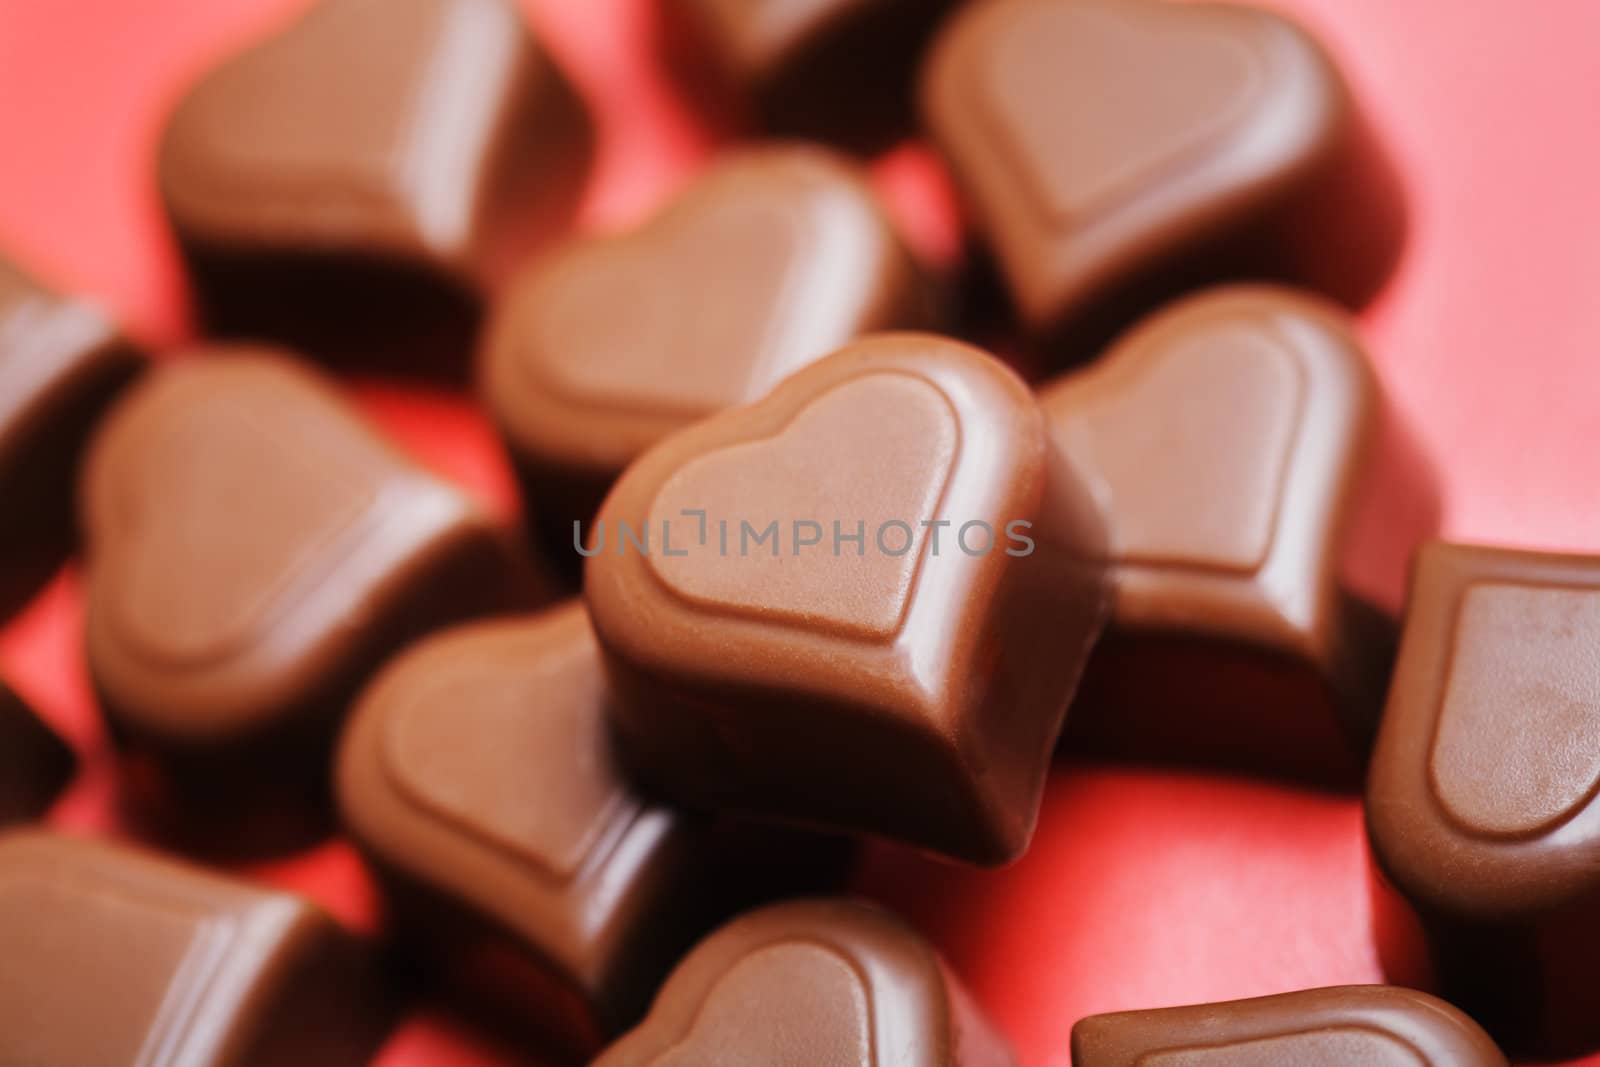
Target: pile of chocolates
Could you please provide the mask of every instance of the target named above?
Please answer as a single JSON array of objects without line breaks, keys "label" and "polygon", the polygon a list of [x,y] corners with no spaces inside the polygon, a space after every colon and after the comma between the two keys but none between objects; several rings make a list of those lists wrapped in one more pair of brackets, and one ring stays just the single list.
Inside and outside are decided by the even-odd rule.
[{"label": "pile of chocolates", "polygon": [[[1600,560],[1433,542],[1441,510],[1430,468],[1385,400],[1351,315],[1382,288],[1404,240],[1401,187],[1330,56],[1300,25],[1246,5],[1122,0],[668,0],[659,45],[690,100],[743,139],[630,231],[570,233],[597,141],[585,104],[510,0],[318,0],[297,20],[203,76],[173,109],[159,148],[159,191],[191,277],[205,344],[151,359],[93,307],[0,261],[0,612],[13,612],[75,551],[85,576],[84,650],[99,706],[123,753],[125,799],[171,856],[33,827],[73,774],[73,753],[1,686],[0,933],[0,1063],[45,1067],[337,1067],[367,1063],[416,975],[497,1016],[544,1056],[606,1067],[1006,1067],[1014,1053],[927,942],[890,913],[837,895],[863,837],[985,866],[1025,853],[1058,748],[1098,758],[1175,761],[1366,790],[1377,940],[1396,985],[1294,990],[1256,1000],[1090,1016],[1072,1031],[1076,1067],[1412,1064],[1505,1067],[1501,1048],[1550,1055],[1600,1047],[1600,868],[1590,831],[1600,824]],[[511,527],[396,447],[350,403],[332,370],[457,371],[469,364],[523,490],[523,520]],[[219,845],[262,849],[334,817],[361,852],[388,910],[381,945],[351,933],[311,902],[192,864]],[[920,135],[960,193],[968,248],[957,264],[914,251],[862,168],[863,153]],[[1408,595],[1372,575],[1399,572],[1416,549]]]}]

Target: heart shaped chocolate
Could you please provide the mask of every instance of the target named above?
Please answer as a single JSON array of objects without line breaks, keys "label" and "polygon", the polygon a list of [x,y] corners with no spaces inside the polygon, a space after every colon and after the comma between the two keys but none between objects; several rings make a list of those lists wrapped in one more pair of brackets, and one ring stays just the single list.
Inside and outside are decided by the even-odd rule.
[{"label": "heart shaped chocolate", "polygon": [[767,813],[841,829],[878,832],[978,863],[1015,857],[1031,835],[1049,750],[1102,616],[1102,548],[1099,516],[1073,468],[1051,445],[1034,399],[1010,371],[976,349],[929,335],[903,334],[866,338],[799,372],[757,404],[712,417],[667,440],[630,467],[600,513],[587,562],[586,595],[616,683],[615,718],[625,751],[646,778],[685,804]]},{"label": "heart shaped chocolate", "polygon": [[540,261],[518,284],[500,315],[483,358],[483,392],[527,481],[529,498],[560,515],[562,545],[570,542],[572,519],[588,520],[615,476],[647,446],[709,413],[759,396],[787,374],[868,330],[921,325],[928,315],[924,282],[858,168],[819,149],[780,147],[744,151],[715,166],[644,226],[623,236],[582,240]]},{"label": "heart shaped chocolate", "polygon": [[1298,280],[1355,303],[1371,294],[1391,266],[1403,226],[1398,189],[1350,102],[1350,94],[1322,49],[1301,29],[1274,13],[1222,4],[1175,4],[1146,0],[1000,0],[971,7],[950,21],[923,72],[925,122],[953,168],[1027,326],[1064,355],[1083,356],[1100,339],[1181,286],[1227,277],[1268,276]]},{"label": "heart shaped chocolate", "polygon": [[702,942],[668,979],[645,1022],[601,1055],[594,1067],[952,1067],[1013,1067],[1013,1054],[948,975],[931,948],[909,929],[878,910],[845,901],[820,900],[777,905],[741,917]]},{"label": "heart shaped chocolate", "polygon": [[[1102,480],[1117,601],[1106,656],[1091,669],[1085,712],[1075,717],[1074,729],[1088,730],[1101,720],[1144,756],[1162,746],[1163,731],[1139,717],[1150,714],[1184,722],[1180,732],[1189,755],[1244,744],[1241,734],[1273,739],[1261,754],[1280,769],[1295,764],[1283,727],[1236,729],[1224,725],[1244,707],[1280,719],[1289,688],[1299,717],[1339,737],[1367,738],[1376,720],[1393,639],[1392,624],[1346,587],[1343,568],[1351,521],[1376,439],[1381,396],[1349,317],[1318,299],[1263,286],[1206,292],[1154,316],[1123,339],[1101,361],[1046,388],[1041,396],[1059,446]],[[1198,747],[1191,733],[1210,733],[1210,745]]]},{"label": "heart shaped chocolate", "polygon": [[[518,1019],[527,1019],[532,986],[541,1028],[592,1054],[600,1037],[636,1020],[671,962],[714,923],[756,901],[822,887],[836,867],[833,846],[763,829],[758,850],[752,832],[734,831],[645,802],[629,788],[612,758],[602,662],[585,610],[577,601],[535,617],[474,622],[433,636],[396,657],[364,692],[342,737],[336,775],[343,823],[390,887],[400,926],[486,999],[511,1002]],[[473,972],[474,955],[481,951],[502,965]],[[768,848],[788,851],[776,872]],[[702,881],[707,868],[720,871],[715,888]]]},{"label": "heart shaped chocolate", "polygon": [[[187,750],[249,749],[318,724],[325,737],[337,708],[380,658],[408,637],[445,621],[504,602],[520,571],[498,531],[462,494],[408,463],[344,406],[330,385],[277,352],[220,351],[169,364],[151,375],[113,414],[95,443],[85,474],[85,521],[90,541],[87,637],[90,668],[112,714],[129,733],[160,747]],[[308,738],[294,748],[309,757],[318,746]]]},{"label": "heart shaped chocolate", "polygon": [[[587,160],[590,131],[580,105],[508,0],[321,0],[294,24],[213,70],[182,99],[165,132],[160,157],[161,192],[181,242],[193,261],[205,310],[228,326],[249,325],[277,337],[295,329],[325,287],[336,280],[349,317],[356,294],[413,285],[420,294],[431,284],[468,294],[503,278],[537,240],[570,214]],[[392,315],[408,312],[404,303],[361,310]]]},{"label": "heart shaped chocolate", "polygon": [[1596,991],[1568,977],[1581,972],[1600,926],[1600,858],[1592,831],[1600,817],[1600,679],[1595,650],[1600,639],[1600,558],[1433,542],[1416,555],[1400,651],[1368,778],[1365,807],[1376,872],[1377,930],[1415,932],[1420,944],[1391,935],[1379,945],[1389,962],[1419,951],[1432,963],[1440,992],[1476,1016],[1508,1045],[1548,1059],[1568,1056],[1600,1040]]}]

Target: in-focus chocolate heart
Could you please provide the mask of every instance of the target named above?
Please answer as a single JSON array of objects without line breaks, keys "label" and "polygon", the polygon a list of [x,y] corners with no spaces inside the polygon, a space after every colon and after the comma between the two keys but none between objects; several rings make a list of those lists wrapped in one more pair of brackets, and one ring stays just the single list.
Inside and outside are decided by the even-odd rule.
[{"label": "in-focus chocolate heart", "polygon": [[377,362],[386,368],[432,355],[463,369],[482,292],[500,281],[571,213],[588,161],[591,131],[582,107],[509,0],[322,0],[281,32],[210,71],[180,102],[165,131],[160,154],[160,190],[178,237],[191,263],[201,308],[212,331],[284,340],[321,356]]},{"label": "in-focus chocolate heart", "polygon": [[688,806],[764,814],[834,829],[877,833],[976,863],[1005,862],[1023,851],[1031,835],[1050,749],[1103,618],[1103,532],[1097,510],[1072,464],[1053,446],[1037,404],[1013,373],[981,351],[933,335],[891,334],[865,338],[793,375],[758,404],[718,414],[668,439],[630,466],[602,509],[587,548],[586,593],[615,687],[614,716],[625,756],[646,780]]},{"label": "in-focus chocolate heart", "polygon": [[561,555],[571,560],[572,522],[589,520],[618,473],[647,447],[709,413],[757,398],[788,374],[867,331],[929,325],[933,316],[927,286],[859,168],[823,150],[792,145],[743,150],[712,167],[645,225],[621,236],[580,240],[538,261],[514,288],[497,318],[482,360],[483,393],[506,437],[535,514]]},{"label": "in-focus chocolate heart", "polygon": [[1376,291],[1393,265],[1405,228],[1398,185],[1329,56],[1305,31],[1279,15],[1243,6],[1146,0],[994,0],[959,12],[942,31],[922,74],[923,121],[954,171],[984,241],[1027,328],[1060,359],[1081,359],[1133,318],[1187,287],[1228,278],[1274,277],[1299,282],[1358,306]]}]

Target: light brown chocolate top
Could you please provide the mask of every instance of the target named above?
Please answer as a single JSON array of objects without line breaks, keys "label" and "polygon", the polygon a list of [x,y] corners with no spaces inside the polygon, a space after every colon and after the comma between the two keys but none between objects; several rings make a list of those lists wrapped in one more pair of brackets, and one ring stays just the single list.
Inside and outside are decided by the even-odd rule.
[{"label": "light brown chocolate top", "polygon": [[1148,318],[1093,365],[1046,386],[1040,396],[1058,445],[1101,481],[1117,594],[1115,619],[1121,625],[1190,632],[1274,646],[1329,665],[1338,651],[1340,554],[1378,418],[1378,384],[1348,315],[1319,299],[1281,288],[1246,286],[1209,290]]},{"label": "light brown chocolate top", "polygon": [[519,452],[544,465],[614,475],[649,444],[713,411],[756,398],[793,371],[865,331],[921,325],[928,314],[921,276],[858,167],[822,149],[776,145],[739,151],[710,168],[642,227],[620,236],[580,240],[538,261],[515,287],[491,335],[481,367],[486,400]]},{"label": "light brown chocolate top", "polygon": [[1400,656],[1378,740],[1367,792],[1367,825],[1377,859],[1398,888],[1425,910],[1478,919],[1521,917],[1530,920],[1595,890],[1594,843],[1600,823],[1600,677],[1594,650],[1600,637],[1600,558],[1434,543],[1419,555],[1412,584]]},{"label": "light brown chocolate top", "polygon": [[90,541],[87,638],[90,667],[117,706],[154,733],[197,741],[247,730],[341,668],[431,560],[464,543],[499,540],[489,519],[465,495],[407,460],[350,409],[328,381],[279,351],[242,349],[199,352],[155,370],[114,412],[97,437],[85,473],[81,500]]},{"label": "light brown chocolate top", "polygon": [[1072,1067],[1356,1067],[1506,1067],[1506,1058],[1477,1024],[1447,1003],[1417,991],[1388,986],[1351,986],[1317,989],[1231,1002],[1099,1015],[1080,1020],[1072,1030]]},{"label": "light brown chocolate top", "polygon": [[595,1067],[914,1067],[1015,1067],[1011,1053],[950,980],[930,946],[889,915],[853,902],[818,900],[777,905],[742,916],[702,942],[679,966],[662,990],[645,1021],[595,1060]]}]

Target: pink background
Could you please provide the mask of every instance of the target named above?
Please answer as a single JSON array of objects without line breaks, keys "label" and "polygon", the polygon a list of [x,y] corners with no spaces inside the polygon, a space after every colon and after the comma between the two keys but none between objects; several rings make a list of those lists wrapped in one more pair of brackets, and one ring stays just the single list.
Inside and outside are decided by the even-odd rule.
[{"label": "pink background", "polygon": [[[1404,170],[1413,226],[1401,273],[1365,319],[1376,360],[1395,400],[1446,472],[1448,532],[1457,537],[1547,547],[1600,550],[1600,165],[1600,4],[1590,0],[1278,0],[1319,32],[1341,58]],[[871,852],[861,888],[896,905],[939,942],[1033,1067],[1066,1067],[1070,1024],[1086,1012],[1243,996],[1380,977],[1369,936],[1363,843],[1358,799],[1200,775],[1062,766],[1053,777],[1034,847],[1022,862],[996,873],[943,868],[884,848]],[[0,247],[59,284],[99,295],[151,344],[176,343],[188,333],[178,271],[153,193],[151,156],[160,118],[182,84],[218,57],[304,6],[301,0],[0,0]],[[528,0],[530,14],[579,82],[602,123],[602,154],[583,224],[610,227],[650,209],[713,147],[667,88],[651,51],[649,0]],[[115,832],[107,752],[81,670],[79,580],[69,571],[0,634],[0,670],[85,753],[85,771],[51,816],[59,825]],[[400,386],[354,383],[363,404],[425,459],[502,507],[512,506],[508,479],[491,433],[464,398]],[[536,1064],[426,1006],[394,1036],[380,1058],[383,1067]],[[357,925],[376,922],[371,892],[351,851],[339,842],[249,872],[314,894]],[[905,149],[877,165],[878,176],[926,251],[946,255],[955,241],[944,188],[920,152]]]}]

